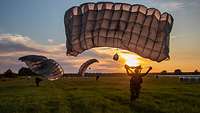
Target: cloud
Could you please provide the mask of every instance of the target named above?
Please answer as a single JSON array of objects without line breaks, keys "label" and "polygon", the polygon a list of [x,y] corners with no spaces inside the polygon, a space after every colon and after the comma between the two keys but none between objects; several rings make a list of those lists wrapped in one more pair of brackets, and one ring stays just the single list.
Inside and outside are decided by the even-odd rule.
[{"label": "cloud", "polygon": [[177,10],[183,8],[184,8],[184,3],[182,2],[177,1],[173,1],[171,2],[166,2],[161,4],[161,7],[166,9]]},{"label": "cloud", "polygon": [[53,42],[54,44],[54,40],[52,39],[48,39],[48,41],[47,39],[48,43],[52,44]]},{"label": "cloud", "polygon": [[0,52],[6,53],[7,52],[22,52],[26,51],[37,52],[44,52],[46,51],[46,47],[32,40],[31,39],[31,38],[25,36],[19,35],[4,34],[0,34],[0,43],[2,48],[1,48]]},{"label": "cloud", "polygon": [[[188,0],[184,2],[186,3],[184,4],[187,4],[187,8],[189,8],[190,10],[193,9],[198,11],[200,7],[200,0]],[[190,8],[191,8],[192,9],[190,9]]]},{"label": "cloud", "polygon": [[166,1],[168,0],[149,0],[145,2],[150,5],[152,6],[150,7],[155,7],[162,11],[171,11],[169,12],[173,11],[171,12],[179,10],[183,8],[187,5],[188,5],[188,1],[184,0],[175,0],[177,1],[173,0],[168,1],[170,0]]},{"label": "cloud", "polygon": [[29,51],[37,52],[41,52],[43,51],[36,48],[33,48],[26,45],[29,44],[30,40],[29,38],[20,36],[18,35],[0,35],[0,54],[2,54],[8,52],[15,52],[22,51],[20,52]]},{"label": "cloud", "polygon": [[66,74],[67,73],[71,73],[78,72],[78,70],[81,64],[88,60],[92,58],[97,58],[100,62],[100,63],[96,65],[94,65],[94,69],[97,71],[104,72],[117,72],[121,71],[118,68],[122,65],[116,64],[116,63],[112,61],[112,52],[114,55],[114,53],[113,49],[107,48],[100,48],[88,50],[84,52],[76,57],[70,56],[66,56],[66,50],[65,43],[61,43],[57,44],[58,43],[46,44],[41,44],[37,42],[36,42],[29,37],[20,35],[4,34],[0,34],[0,73],[4,72],[9,68],[16,72],[22,67],[27,65],[17,60],[20,57],[26,55],[34,54],[39,55],[43,55],[47,57],[56,60],[64,69]]},{"label": "cloud", "polygon": [[[18,60],[19,57],[26,55],[34,54],[43,55],[56,60],[58,59],[60,62],[61,63],[65,65],[71,65],[71,67],[73,67],[70,63],[66,62],[63,62],[63,58],[65,61],[66,56],[65,55],[65,44],[49,44],[51,45],[45,44],[40,44],[37,42],[28,37],[20,35],[4,34],[0,34],[0,63],[1,68],[0,72],[4,72],[6,70],[3,70],[10,67],[15,71],[16,71],[20,68],[18,67],[25,66],[22,62],[21,64]],[[16,64],[18,64],[18,66],[13,66]]]}]

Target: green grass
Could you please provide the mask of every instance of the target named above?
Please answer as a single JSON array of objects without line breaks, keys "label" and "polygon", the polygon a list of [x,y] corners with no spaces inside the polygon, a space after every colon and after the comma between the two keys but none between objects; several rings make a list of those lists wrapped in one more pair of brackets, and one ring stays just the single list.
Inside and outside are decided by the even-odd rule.
[{"label": "green grass", "polygon": [[29,79],[31,80],[17,78],[15,79],[8,79],[5,81],[0,80],[0,113],[200,113],[200,84],[188,84],[179,82],[178,78],[160,78],[159,80],[154,78],[144,78],[143,86],[140,97],[137,102],[133,107],[129,105],[129,77],[102,77],[99,81],[95,81],[95,78],[73,78],[67,78],[55,81],[43,81],[40,87],[35,87],[34,79]]}]

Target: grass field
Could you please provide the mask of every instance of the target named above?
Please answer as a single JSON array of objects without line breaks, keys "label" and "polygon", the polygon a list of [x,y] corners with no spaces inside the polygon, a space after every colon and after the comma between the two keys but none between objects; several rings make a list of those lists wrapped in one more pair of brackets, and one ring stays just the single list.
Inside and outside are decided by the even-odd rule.
[{"label": "grass field", "polygon": [[0,113],[200,113],[200,84],[191,84],[183,83],[179,82],[178,78],[162,78],[158,79],[152,78],[144,78],[143,86],[140,97],[137,102],[133,107],[129,105],[129,77],[101,77],[99,81],[95,81],[95,78],[92,77],[88,78],[73,78],[66,78],[59,80],[51,82],[52,81],[43,81],[40,87],[35,87],[34,80],[33,78],[29,80],[20,78],[3,80],[0,80]]}]

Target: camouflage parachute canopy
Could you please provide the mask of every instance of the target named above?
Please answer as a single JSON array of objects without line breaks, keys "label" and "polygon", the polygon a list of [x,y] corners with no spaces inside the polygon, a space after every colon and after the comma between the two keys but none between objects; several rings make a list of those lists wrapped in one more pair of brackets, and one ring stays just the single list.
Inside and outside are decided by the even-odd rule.
[{"label": "camouflage parachute canopy", "polygon": [[48,79],[50,80],[54,80],[58,79],[63,76],[64,72],[64,71],[61,66],[61,65],[58,64],[55,60],[51,59],[49,59],[46,57],[38,55],[28,55],[26,56],[20,57],[19,60],[23,62],[25,62],[25,63],[29,68],[32,71],[37,74],[47,76]]},{"label": "camouflage parachute canopy", "polygon": [[159,62],[169,58],[169,44],[170,34],[173,24],[173,18],[170,14],[166,13],[161,14],[161,12],[154,8],[148,8],[143,5],[137,4],[132,5],[124,3],[100,2],[98,3],[86,3],[79,6],[75,6],[66,11],[64,19],[66,34],[67,42],[66,40],[67,54],[69,55],[76,56],[86,50],[96,47],[111,47],[123,49],[136,53],[141,56],[145,58],[151,59],[151,60]]},{"label": "camouflage parachute canopy", "polygon": [[80,66],[78,74],[82,76],[85,76],[85,72],[90,65],[94,63],[98,63],[100,62],[96,59],[90,59],[85,62]]},{"label": "camouflage parachute canopy", "polygon": [[44,56],[38,55],[29,55],[21,57],[18,59],[24,62],[27,61],[29,61],[35,62],[40,61],[47,60],[48,58]]}]

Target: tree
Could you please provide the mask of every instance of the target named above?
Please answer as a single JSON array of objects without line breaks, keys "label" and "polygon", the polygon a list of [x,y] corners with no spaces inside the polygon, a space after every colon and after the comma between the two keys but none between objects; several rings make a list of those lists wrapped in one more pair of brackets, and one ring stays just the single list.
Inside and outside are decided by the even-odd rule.
[{"label": "tree", "polygon": [[27,75],[31,76],[29,75],[34,75],[36,74],[32,72],[29,68],[23,67],[18,71],[19,76],[29,76]]},{"label": "tree", "polygon": [[10,69],[9,69],[3,73],[6,75],[14,74],[13,73],[11,69]]},{"label": "tree", "polygon": [[167,74],[167,72],[168,71],[164,70],[159,73],[162,75]]},{"label": "tree", "polygon": [[174,72],[175,75],[181,75],[182,73],[183,72],[179,69],[176,69]]},{"label": "tree", "polygon": [[4,72],[3,76],[5,77],[12,78],[16,77],[16,74],[11,71],[13,70],[9,69],[8,70]]},{"label": "tree", "polygon": [[194,74],[199,74],[199,70],[198,72],[197,68],[194,72]]}]

